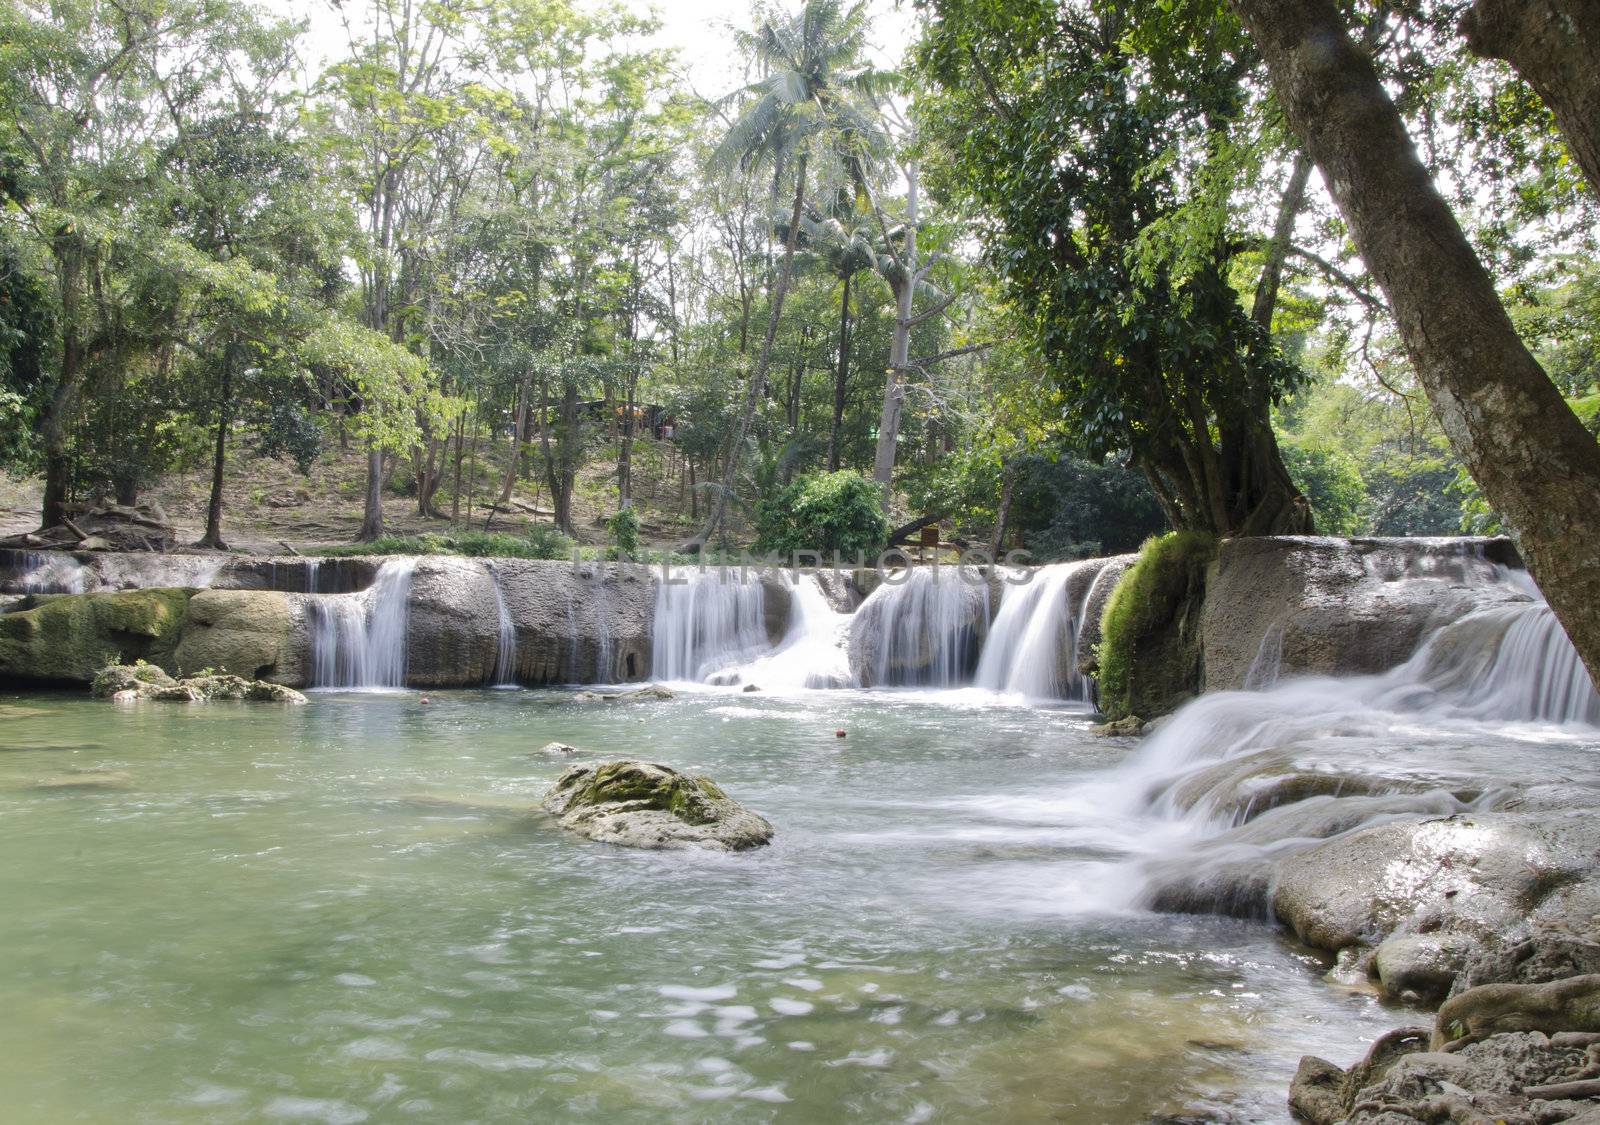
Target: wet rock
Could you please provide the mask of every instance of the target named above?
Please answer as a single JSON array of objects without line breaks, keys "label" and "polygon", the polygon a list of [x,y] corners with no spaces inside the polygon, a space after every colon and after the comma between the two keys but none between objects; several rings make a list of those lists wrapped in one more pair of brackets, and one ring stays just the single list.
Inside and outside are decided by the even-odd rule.
[{"label": "wet rock", "polygon": [[1144,721],[1135,714],[1109,722],[1090,726],[1089,734],[1105,737],[1128,737],[1141,735],[1146,727]]},{"label": "wet rock", "polygon": [[1405,662],[1430,630],[1472,609],[1519,596],[1491,579],[1498,540],[1464,539],[1341,539],[1318,537],[1248,537],[1224,541],[1209,575],[1202,627],[1205,690],[1238,690],[1252,685],[1252,668],[1278,675],[1338,675],[1380,672]]},{"label": "wet rock", "polygon": [[309,680],[309,645],[304,614],[294,606],[289,595],[272,591],[204,590],[190,598],[175,655],[176,668],[190,673],[207,668],[254,680],[268,680],[289,685],[303,685]]},{"label": "wet rock", "polygon": [[163,702],[197,703],[212,700],[223,700],[304,704],[309,701],[300,692],[280,684],[249,680],[229,674],[212,674],[177,680],[155,665],[109,665],[97,674],[92,689],[95,696],[123,703],[146,699]]},{"label": "wet rock", "polygon": [[561,826],[594,840],[641,848],[668,849],[700,848],[725,851],[742,850],[766,844],[774,833],[770,822],[732,800],[710,779],[686,775],[660,764],[626,760],[571,767],[563,772],[545,798],[542,806],[557,817]]},{"label": "wet rock", "polygon": [[89,684],[104,665],[141,659],[163,666],[171,664],[192,590],[183,589],[148,589],[73,595],[52,598],[32,609],[0,615],[0,680],[45,685]]},{"label": "wet rock", "polygon": [[153,687],[143,693],[143,697],[158,702],[196,703],[205,701],[206,697],[199,688],[190,683],[182,682],[161,686]]},{"label": "wet rock", "polygon": [[1372,969],[1386,994],[1415,1002],[1436,1003],[1447,995],[1474,947],[1472,942],[1460,934],[1396,934],[1379,943],[1372,960]]},{"label": "wet rock", "polygon": [[1540,933],[1524,941],[1478,949],[1469,957],[1456,977],[1453,991],[1458,993],[1481,985],[1493,983],[1544,983],[1578,975],[1600,974],[1600,944],[1578,937],[1556,933]]},{"label": "wet rock", "polygon": [[110,697],[128,691],[140,694],[151,688],[169,686],[177,682],[166,671],[158,666],[141,662],[130,665],[111,664],[104,667],[96,674],[91,685],[92,694],[100,698]]},{"label": "wet rock", "polygon": [[1274,905],[1278,916],[1309,944],[1332,951],[1356,944],[1373,945],[1408,921],[1413,932],[1450,929],[1489,943],[1526,936],[1528,924],[1565,922],[1571,930],[1588,923],[1579,913],[1588,902],[1568,893],[1574,886],[1591,886],[1600,862],[1600,825],[1580,809],[1532,813],[1466,813],[1443,818],[1421,818],[1368,827],[1292,855],[1281,863]]},{"label": "wet rock", "polygon": [[590,691],[580,691],[568,697],[569,701],[587,704],[617,702],[660,701],[670,700],[676,697],[672,690],[660,685],[651,684],[644,687],[617,692],[605,693]]},{"label": "wet rock", "polygon": [[574,746],[556,741],[552,741],[542,746],[538,752],[544,754],[552,754],[565,755],[578,753],[579,749]]},{"label": "wet rock", "polygon": [[408,685],[433,688],[478,686],[492,681],[498,649],[499,621],[493,576],[481,560],[449,557],[421,557],[412,572],[408,605],[406,679]]},{"label": "wet rock", "polygon": [[[656,597],[655,580],[650,568],[636,564],[492,559],[516,634],[515,682],[532,686],[561,684],[614,683],[643,679],[650,674],[651,639]],[[491,604],[484,649],[492,669],[499,620]]]}]

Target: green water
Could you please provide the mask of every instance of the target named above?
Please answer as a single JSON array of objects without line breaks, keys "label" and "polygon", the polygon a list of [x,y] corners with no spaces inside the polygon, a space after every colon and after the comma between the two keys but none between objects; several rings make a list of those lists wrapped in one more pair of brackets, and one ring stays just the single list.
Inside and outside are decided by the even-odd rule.
[{"label": "green water", "polygon": [[[0,698],[0,1113],[7,1122],[108,1121],[1139,1121],[1184,1113],[1203,1119],[1287,1121],[1282,1095],[1300,1054],[1312,1050],[1347,1063],[1397,1016],[1320,980],[1323,967],[1259,925],[1116,910],[1118,836],[1144,833],[1097,815],[1074,786],[1126,753],[1070,712],[961,706],[917,697],[700,695],[642,705],[578,705],[560,693],[477,693],[314,696],[309,707],[113,705],[54,695]],[[641,852],[584,841],[557,830],[535,807],[564,764],[538,751],[554,739],[602,756],[642,756],[707,773],[778,826],[774,847],[741,856]]]}]

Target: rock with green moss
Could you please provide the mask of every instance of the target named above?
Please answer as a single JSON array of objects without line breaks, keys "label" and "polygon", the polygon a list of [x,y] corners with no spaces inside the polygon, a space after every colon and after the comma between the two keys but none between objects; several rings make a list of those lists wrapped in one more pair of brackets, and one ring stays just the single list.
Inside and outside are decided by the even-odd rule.
[{"label": "rock with green moss", "polygon": [[544,808],[556,816],[561,826],[595,840],[628,846],[658,849],[700,848],[724,851],[740,851],[769,843],[773,830],[771,823],[731,799],[709,778],[689,776],[664,765],[631,760],[623,760],[571,767],[562,773],[543,801]]},{"label": "rock with green moss", "polygon": [[308,700],[301,693],[283,685],[226,674],[208,673],[185,679],[175,679],[157,666],[146,664],[131,665],[108,665],[94,677],[92,688],[95,697],[127,702],[145,699],[166,702],[242,701],[304,704]]},{"label": "rock with green moss", "polygon": [[207,668],[252,680],[267,680],[290,685],[303,685],[308,679],[305,656],[309,649],[301,614],[294,613],[290,595],[274,591],[240,590],[206,590],[195,594],[189,601],[180,640],[175,651],[176,669],[189,674]]},{"label": "rock with green moss", "polygon": [[105,665],[141,659],[155,665],[171,666],[192,591],[185,589],[144,589],[55,597],[31,609],[0,615],[0,680],[39,685],[90,684]]},{"label": "rock with green moss", "polygon": [[1205,601],[1207,571],[1218,547],[1215,538],[1193,532],[1179,532],[1147,540],[1134,564],[1120,578],[1106,606],[1101,624],[1103,635],[1098,654],[1099,699],[1101,710],[1113,721],[1136,715],[1151,719],[1166,714],[1200,693],[1202,686],[1202,620]]}]

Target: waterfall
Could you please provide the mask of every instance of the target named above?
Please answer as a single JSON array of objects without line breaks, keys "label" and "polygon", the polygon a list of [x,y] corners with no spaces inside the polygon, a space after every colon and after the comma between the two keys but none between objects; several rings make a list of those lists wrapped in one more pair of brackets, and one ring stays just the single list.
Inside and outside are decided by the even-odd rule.
[{"label": "waterfall", "polygon": [[74,594],[86,592],[86,568],[70,555],[57,552],[40,553],[23,552],[19,561],[23,572],[15,583],[18,591],[25,594]]},{"label": "waterfall", "polygon": [[1282,622],[1275,622],[1264,634],[1256,655],[1246,675],[1243,687],[1246,691],[1265,690],[1276,686],[1281,672],[1284,636],[1285,630]]},{"label": "waterfall", "polygon": [[1068,585],[1075,576],[1089,568],[1102,568],[1105,561],[1096,559],[1042,567],[1027,585],[1010,587],[1001,599],[1000,609],[986,638],[975,676],[977,687],[1034,699],[1060,699],[1089,702],[1091,682],[1077,670],[1078,639],[1094,586],[1091,581],[1082,599],[1073,599]]},{"label": "waterfall", "polygon": [[852,615],[836,612],[821,589],[816,574],[806,574],[792,587],[790,622],[786,635],[777,650],[740,670],[740,679],[768,690],[785,690],[846,687],[852,684],[846,647]]},{"label": "waterfall", "polygon": [[713,674],[748,662],[771,647],[766,633],[763,588],[757,576],[728,568],[712,570],[673,570],[669,576],[672,580],[658,582],[652,645],[652,677],[663,681],[702,682]]},{"label": "waterfall", "polygon": [[952,568],[911,568],[873,591],[857,612],[852,629],[853,663],[861,686],[903,685],[950,687],[964,683],[973,669],[989,619],[990,595],[988,583],[976,570]]},{"label": "waterfall", "polygon": [[495,594],[498,624],[496,659],[491,682],[493,687],[516,687],[517,653],[517,636],[515,626],[508,609],[498,571],[492,564],[485,564]]},{"label": "waterfall", "polygon": [[315,595],[310,602],[312,645],[312,688],[372,689],[399,688],[405,685],[408,606],[412,573],[417,559],[400,557],[384,561],[370,590],[350,595]]}]

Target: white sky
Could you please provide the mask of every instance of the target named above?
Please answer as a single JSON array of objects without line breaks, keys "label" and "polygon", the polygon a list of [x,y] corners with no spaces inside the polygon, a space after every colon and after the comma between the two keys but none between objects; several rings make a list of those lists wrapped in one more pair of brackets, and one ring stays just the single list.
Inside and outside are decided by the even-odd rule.
[{"label": "white sky", "polygon": [[[736,57],[726,28],[750,25],[750,0],[625,0],[623,7],[640,13],[655,12],[663,26],[651,44],[678,48],[679,62],[695,92],[714,98],[732,90],[742,81],[741,60]],[[892,68],[900,63],[906,44],[911,42],[915,18],[909,0],[866,0],[872,23],[873,61],[881,67]],[[344,35],[339,21],[326,0],[262,0],[267,9],[287,16],[308,17],[311,21],[309,61],[337,57],[344,50]],[[352,0],[351,7],[359,11],[359,0]],[[800,0],[789,0],[796,8]]]}]

